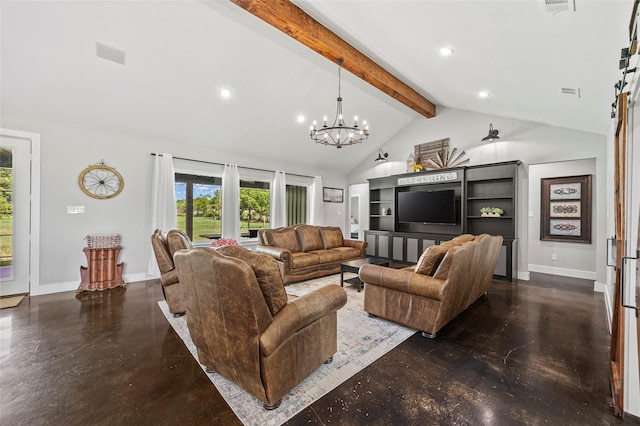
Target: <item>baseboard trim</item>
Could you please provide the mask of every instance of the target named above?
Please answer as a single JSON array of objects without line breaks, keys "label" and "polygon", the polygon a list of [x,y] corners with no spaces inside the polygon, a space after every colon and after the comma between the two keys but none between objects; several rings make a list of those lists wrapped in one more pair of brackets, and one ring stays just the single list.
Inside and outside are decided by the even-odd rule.
[{"label": "baseboard trim", "polygon": [[46,284],[42,284],[30,289],[30,296],[34,296],[50,294],[76,290],[80,285],[80,278],[77,281]]},{"label": "baseboard trim", "polygon": [[585,271],[562,268],[558,268],[540,265],[529,264],[529,271],[534,272],[563,276],[592,280],[596,281],[596,273],[594,272]]},{"label": "baseboard trim", "polygon": [[518,280],[530,281],[530,272],[528,271],[521,271],[523,272],[518,272],[517,277]]},{"label": "baseboard trim", "polygon": [[[76,280],[78,281],[55,283],[40,285],[30,290],[30,295],[33,296],[43,295],[77,290],[80,285],[80,279]],[[130,283],[140,281],[144,281],[153,278],[147,277],[147,273],[137,273],[133,274],[127,274],[122,277],[126,283]]]},{"label": "baseboard trim", "polygon": [[594,292],[599,292],[606,293],[607,288],[606,284],[595,281],[594,284]]}]

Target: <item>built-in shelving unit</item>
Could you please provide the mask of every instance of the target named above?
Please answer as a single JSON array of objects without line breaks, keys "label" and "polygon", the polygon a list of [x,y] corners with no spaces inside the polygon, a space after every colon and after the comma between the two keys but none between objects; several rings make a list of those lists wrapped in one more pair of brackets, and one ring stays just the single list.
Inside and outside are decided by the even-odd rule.
[{"label": "built-in shelving unit", "polygon": [[388,183],[384,179],[371,184],[370,182],[370,196],[369,207],[370,229],[389,231],[394,231],[395,221],[395,198],[393,186],[388,186],[390,179]]},{"label": "built-in shelving unit", "polygon": [[[427,172],[398,175],[369,180],[370,195],[369,210],[370,227],[365,232],[365,239],[369,242],[368,254],[388,258],[396,262],[415,263],[417,256],[430,245],[437,244],[462,233],[501,235],[504,241],[497,267],[494,273],[496,277],[511,280],[517,276],[517,176],[520,161],[507,162]],[[454,189],[459,200],[460,221],[454,225],[448,224],[424,224],[401,223],[396,220],[397,198],[398,192],[418,190],[430,190],[434,189]],[[480,209],[484,207],[499,207],[505,212],[500,217],[482,217]]]}]

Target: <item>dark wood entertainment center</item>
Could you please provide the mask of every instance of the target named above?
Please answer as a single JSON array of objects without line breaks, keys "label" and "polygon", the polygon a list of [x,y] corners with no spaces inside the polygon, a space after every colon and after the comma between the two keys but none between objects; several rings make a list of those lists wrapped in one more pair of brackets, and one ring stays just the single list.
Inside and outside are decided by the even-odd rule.
[{"label": "dark wood entertainment center", "polygon": [[[517,194],[519,161],[506,162],[389,176],[369,180],[369,230],[364,231],[365,239],[368,243],[367,255],[387,258],[394,262],[411,264],[416,263],[423,250],[430,246],[450,239],[464,233],[501,235],[504,240],[497,266],[494,272],[496,278],[511,280],[517,279]],[[455,191],[456,209],[456,222],[452,224],[401,222],[397,219],[398,193],[408,191],[440,191],[451,190]],[[500,217],[482,217],[480,211],[482,207],[500,207],[504,212]]]}]

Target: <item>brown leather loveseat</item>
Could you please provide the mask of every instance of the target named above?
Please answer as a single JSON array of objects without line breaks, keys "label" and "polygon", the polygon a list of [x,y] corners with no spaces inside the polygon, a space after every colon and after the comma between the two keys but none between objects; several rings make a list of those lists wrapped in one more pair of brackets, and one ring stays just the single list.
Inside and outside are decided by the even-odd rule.
[{"label": "brown leather loveseat", "polygon": [[261,229],[258,233],[260,245],[256,247],[256,252],[268,254],[275,258],[278,262],[285,284],[316,278],[340,272],[340,263],[347,261],[362,258],[366,256],[367,243],[365,241],[344,239],[340,227],[324,227],[309,225],[297,225],[290,227],[284,227],[272,229]]},{"label": "brown leather loveseat", "polygon": [[199,361],[207,370],[216,372],[238,385],[262,401],[266,409],[277,408],[283,396],[323,363],[330,362],[337,349],[337,312],[346,302],[346,292],[337,285],[329,285],[288,302],[281,275],[275,260],[267,255],[255,253],[238,246],[228,246],[217,250],[209,248],[196,248],[177,252],[174,257],[181,283],[184,287],[187,309],[187,325],[196,348]]},{"label": "brown leather loveseat", "polygon": [[454,240],[430,247],[423,253],[415,267],[400,270],[374,265],[364,265],[360,268],[359,277],[365,285],[364,308],[369,314],[387,319],[422,331],[425,337],[434,337],[438,331],[488,291],[497,262],[503,237],[483,234],[476,237],[469,235],[463,235]]}]

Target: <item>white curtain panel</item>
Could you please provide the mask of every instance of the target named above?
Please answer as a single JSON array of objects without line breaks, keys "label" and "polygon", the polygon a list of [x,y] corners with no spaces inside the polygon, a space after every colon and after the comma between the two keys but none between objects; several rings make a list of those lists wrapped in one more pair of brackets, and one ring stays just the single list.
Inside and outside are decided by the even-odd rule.
[{"label": "white curtain panel", "polygon": [[238,165],[225,164],[222,180],[222,238],[233,239],[240,242],[240,182],[238,169]]},{"label": "white curtain panel", "polygon": [[285,172],[279,171],[275,171],[271,192],[270,209],[270,227],[273,228],[283,227],[287,225],[286,210],[286,177]]},{"label": "white curtain panel", "polygon": [[[152,177],[151,188],[151,203],[150,207],[151,217],[151,224],[149,232],[149,238],[156,228],[164,232],[177,228],[176,217],[176,204],[174,187],[175,181],[175,172],[172,155],[165,153],[161,155],[155,155]],[[147,272],[147,276],[155,276],[159,275],[156,258],[149,243],[149,258]]]},{"label": "white curtain panel", "polygon": [[324,225],[324,221],[323,190],[323,184],[321,176],[316,176],[313,178],[313,182],[310,187],[309,206],[309,224],[314,225],[320,226]]}]

